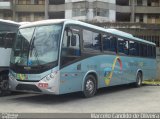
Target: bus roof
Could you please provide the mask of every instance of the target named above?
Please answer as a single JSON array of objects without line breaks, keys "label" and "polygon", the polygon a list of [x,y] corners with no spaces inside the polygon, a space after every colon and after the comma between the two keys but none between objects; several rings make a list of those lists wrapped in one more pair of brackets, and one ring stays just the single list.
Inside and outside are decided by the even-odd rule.
[{"label": "bus roof", "polygon": [[102,31],[107,32],[111,34],[116,35],[122,37],[123,37],[136,41],[145,43],[153,45],[155,45],[155,43],[151,42],[135,37],[131,34],[118,30],[114,29],[110,29],[110,28],[107,29],[97,26],[83,22],[75,20],[67,19],[51,19],[49,20],[45,20],[33,22],[26,24],[20,26],[20,28],[30,27],[34,26],[45,25],[58,23],[71,24],[80,25],[86,27],[91,28]]},{"label": "bus roof", "polygon": [[20,22],[17,24],[22,25],[26,24],[30,23],[32,22],[30,22]]},{"label": "bus roof", "polygon": [[6,23],[10,24],[19,25],[19,23],[9,20],[0,19],[1,24],[2,23]]},{"label": "bus roof", "polygon": [[116,29],[107,29],[107,32],[112,33],[112,34],[122,36],[123,34],[123,37],[129,37],[127,38],[133,37],[133,35],[122,31],[120,31]]},{"label": "bus roof", "polygon": [[19,27],[22,28],[29,27],[43,25],[54,24],[59,23],[63,23],[68,19],[53,19],[55,20],[52,19],[50,20],[45,20],[32,22],[25,24],[23,24]]}]

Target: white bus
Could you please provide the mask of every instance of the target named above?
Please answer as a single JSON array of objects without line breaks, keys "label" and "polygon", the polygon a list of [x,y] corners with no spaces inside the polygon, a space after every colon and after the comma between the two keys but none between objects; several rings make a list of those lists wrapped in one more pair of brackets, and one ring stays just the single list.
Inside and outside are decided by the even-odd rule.
[{"label": "white bus", "polygon": [[1,57],[0,62],[0,95],[2,95],[6,93],[7,91],[8,93],[8,78],[9,66],[11,50],[16,34],[20,25],[21,24],[12,21],[6,20],[4,20],[0,19],[0,59]]}]

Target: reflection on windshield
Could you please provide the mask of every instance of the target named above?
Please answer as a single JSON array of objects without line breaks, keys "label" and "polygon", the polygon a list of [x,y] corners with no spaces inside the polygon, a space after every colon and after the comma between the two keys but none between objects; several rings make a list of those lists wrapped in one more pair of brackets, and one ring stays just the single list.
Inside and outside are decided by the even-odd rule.
[{"label": "reflection on windshield", "polygon": [[20,29],[17,35],[17,37],[14,45],[14,49],[12,50],[11,57],[11,63],[14,63],[23,65],[27,64],[27,59],[29,44],[31,40],[34,30],[34,28],[26,28],[24,29]]},{"label": "reflection on windshield", "polygon": [[58,49],[60,38],[62,26],[58,24],[54,24],[56,25],[44,26],[42,26],[29,28],[25,28],[20,30],[18,34],[14,48],[12,52],[11,61],[11,63],[21,65],[34,66],[41,65],[57,61],[58,55]]},{"label": "reflection on windshield", "polygon": [[57,60],[58,54],[58,43],[60,36],[60,26],[55,26],[56,25],[52,26],[43,26],[36,28],[36,30],[34,34],[33,39],[34,39],[31,46],[32,46],[29,57],[30,57],[29,64],[30,65],[44,64],[48,62],[52,62]]}]

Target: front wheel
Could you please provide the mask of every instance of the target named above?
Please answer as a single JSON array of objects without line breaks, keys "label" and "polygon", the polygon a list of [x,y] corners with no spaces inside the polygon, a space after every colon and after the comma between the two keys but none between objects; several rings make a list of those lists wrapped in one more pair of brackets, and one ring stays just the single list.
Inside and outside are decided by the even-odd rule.
[{"label": "front wheel", "polygon": [[0,76],[0,96],[5,95],[10,93],[9,88],[9,84],[8,75],[6,74],[4,74]]},{"label": "front wheel", "polygon": [[85,80],[84,85],[83,92],[83,96],[87,98],[94,96],[97,90],[96,78],[92,75],[88,75]]},{"label": "front wheel", "polygon": [[137,87],[141,87],[142,85],[142,79],[143,81],[142,77],[142,73],[138,72],[136,79],[135,87],[136,86]]}]

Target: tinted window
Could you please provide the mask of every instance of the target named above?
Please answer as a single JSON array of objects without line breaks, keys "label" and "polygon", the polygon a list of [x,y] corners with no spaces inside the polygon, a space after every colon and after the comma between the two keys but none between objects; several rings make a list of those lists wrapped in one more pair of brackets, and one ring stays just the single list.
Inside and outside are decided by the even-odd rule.
[{"label": "tinted window", "polygon": [[118,38],[118,52],[121,53],[128,55],[129,53],[129,45],[127,40],[120,38]]},{"label": "tinted window", "polygon": [[107,51],[111,51],[117,53],[117,38],[113,36],[109,35],[106,35],[106,34],[102,36],[103,44],[103,48],[104,52]]},{"label": "tinted window", "polygon": [[139,56],[141,56],[142,58],[143,54],[143,44],[140,43],[139,46]]},{"label": "tinted window", "polygon": [[143,56],[146,57],[147,57],[147,45],[145,44],[143,44]]},{"label": "tinted window", "polygon": [[152,57],[155,58],[156,58],[156,47],[152,46]]},{"label": "tinted window", "polygon": [[0,47],[11,48],[12,48],[14,40],[15,40],[16,33],[4,33],[0,34]]},{"label": "tinted window", "polygon": [[132,56],[139,56],[139,44],[137,42],[133,41],[129,41],[129,54]]},{"label": "tinted window", "polygon": [[3,40],[4,34],[0,34],[0,47],[4,47],[4,38]]},{"label": "tinted window", "polygon": [[61,65],[63,65],[68,64],[68,63],[73,61],[77,59],[81,54],[80,49],[80,36],[79,32],[75,32],[71,29],[67,29],[64,31],[64,35],[62,44],[61,59]]},{"label": "tinted window", "polygon": [[140,49],[140,56],[143,57],[147,57],[147,53],[148,55],[147,50],[147,45],[145,44],[140,43],[140,47],[139,45]]},{"label": "tinted window", "polygon": [[5,38],[5,48],[12,48],[14,41],[15,41],[16,33],[8,33]]},{"label": "tinted window", "polygon": [[152,46],[148,45],[148,57],[150,57],[151,58],[153,54],[152,51]]},{"label": "tinted window", "polygon": [[89,51],[95,51],[93,52],[98,51],[99,52],[101,48],[100,49],[101,45],[101,35],[98,33],[93,32],[88,30],[83,30],[83,42],[84,50]]}]

